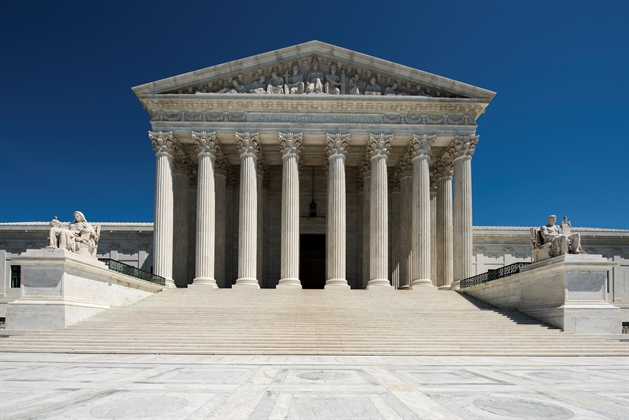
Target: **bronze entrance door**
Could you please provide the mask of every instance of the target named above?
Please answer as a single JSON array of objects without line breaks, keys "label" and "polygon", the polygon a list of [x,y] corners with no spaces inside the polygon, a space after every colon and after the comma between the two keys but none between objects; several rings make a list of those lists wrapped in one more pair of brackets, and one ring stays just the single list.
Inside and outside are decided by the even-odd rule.
[{"label": "bronze entrance door", "polygon": [[300,234],[300,278],[303,289],[323,289],[325,285],[326,261],[326,234]]}]

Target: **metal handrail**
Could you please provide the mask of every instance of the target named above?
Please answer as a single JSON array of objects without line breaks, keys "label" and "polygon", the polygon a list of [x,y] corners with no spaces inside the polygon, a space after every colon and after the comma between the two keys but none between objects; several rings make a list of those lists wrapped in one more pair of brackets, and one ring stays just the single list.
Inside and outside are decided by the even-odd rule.
[{"label": "metal handrail", "polygon": [[99,258],[99,261],[103,262],[111,270],[147,281],[163,286],[165,286],[165,278],[161,276],[145,271],[119,261],[107,258]]},{"label": "metal handrail", "polygon": [[486,273],[482,273],[478,275],[462,280],[461,279],[460,286],[461,289],[481,284],[513,275],[519,273],[523,267],[525,267],[531,264],[530,262],[519,262],[496,269],[489,269]]}]

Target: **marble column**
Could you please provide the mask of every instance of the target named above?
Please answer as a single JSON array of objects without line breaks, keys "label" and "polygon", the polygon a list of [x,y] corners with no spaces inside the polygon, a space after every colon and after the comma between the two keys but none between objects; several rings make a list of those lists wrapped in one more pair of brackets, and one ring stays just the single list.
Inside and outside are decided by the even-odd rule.
[{"label": "marble column", "polygon": [[226,275],[227,259],[227,224],[227,196],[226,192],[227,182],[227,178],[231,171],[231,167],[226,156],[221,152],[218,156],[216,161],[215,170],[216,217],[215,222],[215,278],[219,287],[227,287]]},{"label": "marble column", "polygon": [[450,288],[453,280],[453,231],[452,198],[452,171],[451,169],[452,163],[447,153],[437,164],[436,182],[437,184],[437,209],[436,218],[437,236],[436,240],[437,244],[437,286],[441,289],[446,288]]},{"label": "marble column", "polygon": [[188,234],[188,285],[192,283],[196,273],[196,228],[197,208],[196,204],[197,200],[197,168],[195,165],[189,177],[188,200],[188,227],[189,225]]},{"label": "marble column", "polygon": [[449,153],[453,161],[454,169],[454,217],[453,224],[454,230],[453,234],[454,244],[454,280],[451,286],[453,290],[458,290],[460,281],[473,275],[472,249],[473,245],[472,218],[472,202],[471,161],[479,136],[465,135],[467,136],[457,136],[450,144]]},{"label": "marble column", "polygon": [[257,237],[258,201],[256,167],[260,146],[258,133],[237,133],[236,137],[241,160],[240,181],[239,222],[238,265],[238,277],[234,288],[246,287],[259,288],[259,284],[256,277],[257,263]]},{"label": "marble column", "polygon": [[327,233],[326,243],[327,251],[327,270],[326,289],[350,289],[346,277],[346,206],[345,161],[350,139],[350,134],[327,134],[326,147],[326,153],[329,164],[328,180],[327,221],[326,225]]},{"label": "marble column", "polygon": [[379,135],[370,134],[370,138],[368,142],[368,150],[370,155],[371,169],[370,214],[370,274],[367,289],[391,287],[388,277],[388,198],[387,159],[390,152],[390,143],[392,135],[379,134]]},{"label": "marble column", "polygon": [[259,281],[259,285],[263,287],[267,287],[265,278],[264,277],[264,216],[265,202],[264,185],[267,168],[265,160],[260,150],[257,159],[257,171],[256,175],[257,193],[257,250],[256,277]]},{"label": "marble column", "polygon": [[429,168],[430,148],[435,137],[424,135],[414,135],[409,145],[413,167],[412,208],[412,238],[413,272],[410,289],[432,286],[431,276],[431,232],[430,223],[431,219],[430,208],[430,175]]},{"label": "marble column", "polygon": [[400,240],[399,236],[400,228],[400,195],[399,172],[399,167],[394,173],[391,178],[389,187],[391,191],[390,215],[391,219],[390,242],[391,240],[391,284],[394,289],[399,289],[400,273],[400,255],[399,248]]},{"label": "marble column", "polygon": [[433,286],[437,286],[437,254],[436,231],[436,205],[437,201],[436,196],[436,178],[434,169],[431,169],[430,174],[430,211],[431,215],[430,219],[431,235],[431,278]]},{"label": "marble column", "polygon": [[153,273],[165,278],[167,287],[174,288],[175,284],[172,277],[173,261],[173,180],[172,176],[173,154],[173,132],[148,132],[156,157],[156,172],[154,218],[154,244]]},{"label": "marble column", "polygon": [[196,271],[193,283],[196,286],[205,286],[213,288],[217,288],[215,277],[215,231],[216,209],[215,180],[215,161],[218,149],[218,141],[214,132],[209,133],[203,132],[192,132],[192,137],[194,141],[198,157],[197,215],[196,257],[195,262]]},{"label": "marble column", "polygon": [[300,234],[299,229],[299,161],[301,152],[302,138],[302,133],[279,133],[280,143],[280,150],[282,157],[282,196],[281,219],[281,254],[280,279],[277,288],[301,288],[301,283],[299,279]]},{"label": "marble column", "polygon": [[370,200],[371,178],[371,174],[369,157],[368,155],[364,157],[359,170],[359,176],[362,180],[362,262],[362,287],[366,288],[369,280],[370,266],[370,237],[369,233],[370,229]]},{"label": "marble column", "polygon": [[189,220],[189,179],[193,164],[191,160],[186,156],[182,155],[176,155],[173,162],[174,166],[173,183],[174,216],[173,217],[173,278],[177,287],[187,287],[188,283],[188,260],[189,248],[188,244]]},{"label": "marble column", "polygon": [[400,228],[399,232],[400,242],[400,284],[399,288],[404,289],[409,288],[412,280],[412,237],[411,233],[412,229],[412,165],[409,154],[405,153],[400,160]]}]

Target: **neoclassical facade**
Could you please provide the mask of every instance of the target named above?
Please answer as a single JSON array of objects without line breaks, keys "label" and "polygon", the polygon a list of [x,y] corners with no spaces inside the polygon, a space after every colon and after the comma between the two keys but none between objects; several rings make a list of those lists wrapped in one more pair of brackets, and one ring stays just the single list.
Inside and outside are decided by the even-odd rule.
[{"label": "neoclassical facade", "polygon": [[457,287],[458,281],[473,275],[471,164],[478,139],[476,122],[494,96],[494,92],[320,42],[314,41],[142,85],[133,89],[151,118],[150,138],[156,157],[156,171],[153,272],[165,277],[170,285],[190,284],[217,287],[234,283],[234,287],[304,287],[304,282],[327,288],[432,287]]}]

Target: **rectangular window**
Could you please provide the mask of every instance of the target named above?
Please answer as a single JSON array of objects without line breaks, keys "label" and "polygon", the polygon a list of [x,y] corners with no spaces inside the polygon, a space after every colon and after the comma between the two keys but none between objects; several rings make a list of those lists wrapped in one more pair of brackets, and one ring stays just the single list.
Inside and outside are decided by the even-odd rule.
[{"label": "rectangular window", "polygon": [[11,288],[20,288],[21,282],[21,266],[17,265],[11,265]]}]

